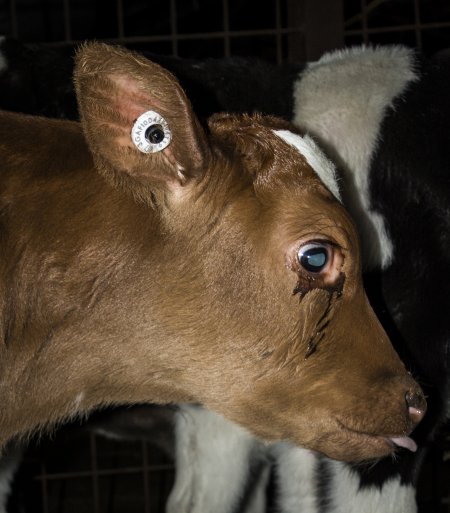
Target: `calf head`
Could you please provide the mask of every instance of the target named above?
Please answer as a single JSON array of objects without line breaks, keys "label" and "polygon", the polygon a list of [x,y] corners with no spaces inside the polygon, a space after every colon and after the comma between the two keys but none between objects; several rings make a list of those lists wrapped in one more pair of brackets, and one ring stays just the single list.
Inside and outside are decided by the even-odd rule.
[{"label": "calf head", "polygon": [[79,50],[75,80],[83,128],[98,170],[115,188],[133,196],[142,213],[142,225],[148,225],[148,244],[140,245],[139,256],[142,260],[136,280],[141,287],[126,310],[142,312],[136,329],[140,334],[128,347],[133,356],[133,375],[144,376],[150,367],[157,370],[166,391],[158,400],[172,400],[174,390],[219,412],[266,439],[285,439],[339,459],[356,460],[387,455],[398,445],[413,448],[414,443],[407,436],[423,415],[426,407],[421,390],[405,370],[366,299],[361,278],[359,246],[354,225],[341,204],[333,167],[310,139],[297,133],[289,123],[261,116],[216,115],[202,128],[177,81],[165,70],[135,54],[98,44],[90,44]]}]

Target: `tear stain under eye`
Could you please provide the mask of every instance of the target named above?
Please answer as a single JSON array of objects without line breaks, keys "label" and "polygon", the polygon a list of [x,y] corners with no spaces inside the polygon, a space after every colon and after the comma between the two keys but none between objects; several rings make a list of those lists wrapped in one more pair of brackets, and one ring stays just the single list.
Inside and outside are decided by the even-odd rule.
[{"label": "tear stain under eye", "polygon": [[311,355],[315,353],[319,344],[323,339],[325,335],[325,330],[330,322],[330,316],[333,304],[334,304],[334,293],[330,293],[328,299],[328,304],[324,312],[319,320],[316,325],[316,329],[314,334],[309,339],[306,353],[304,359],[308,359]]},{"label": "tear stain under eye", "polygon": [[274,352],[273,348],[272,350],[266,350],[260,354],[260,358],[263,359],[269,358]]},{"label": "tear stain under eye", "polygon": [[325,336],[325,331],[331,320],[331,316],[332,308],[337,300],[342,296],[343,285],[345,280],[345,275],[341,273],[340,277],[332,287],[323,288],[329,293],[328,300],[328,304],[324,312],[317,323],[315,333],[309,338],[307,349],[304,360],[308,359],[311,355],[315,353],[319,344]]},{"label": "tear stain under eye", "polygon": [[316,336],[319,335],[319,338],[316,339],[314,334],[309,340],[307,350],[305,355],[304,360],[307,360],[316,350],[318,345],[322,340],[325,335],[325,333],[321,332],[323,333],[316,333]]},{"label": "tear stain under eye", "polygon": [[307,285],[306,285],[300,280],[299,280],[293,291],[292,295],[296,295],[298,294],[301,300],[307,293],[308,292],[313,289]]},{"label": "tear stain under eye", "polygon": [[342,296],[345,279],[345,274],[341,272],[338,278],[334,284],[320,287],[315,287],[311,285],[315,282],[313,277],[306,285],[305,279],[299,278],[299,279],[295,287],[294,287],[292,295],[299,295],[300,300],[304,298],[307,293],[311,291],[319,288],[328,292],[333,295],[335,292],[338,299]]}]

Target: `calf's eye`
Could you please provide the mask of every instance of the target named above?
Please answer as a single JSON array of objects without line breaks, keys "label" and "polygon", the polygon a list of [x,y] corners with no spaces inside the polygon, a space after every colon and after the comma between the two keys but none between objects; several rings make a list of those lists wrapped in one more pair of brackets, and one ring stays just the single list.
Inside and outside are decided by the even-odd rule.
[{"label": "calf's eye", "polygon": [[310,273],[320,273],[326,268],[330,258],[329,249],[326,245],[319,243],[308,243],[299,248],[297,255],[298,261],[303,268],[305,270]]}]

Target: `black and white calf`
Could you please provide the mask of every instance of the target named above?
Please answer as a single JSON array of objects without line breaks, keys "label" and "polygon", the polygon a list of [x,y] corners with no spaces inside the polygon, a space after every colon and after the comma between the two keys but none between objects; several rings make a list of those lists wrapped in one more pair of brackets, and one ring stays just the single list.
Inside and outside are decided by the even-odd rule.
[{"label": "black and white calf", "polygon": [[[387,459],[366,467],[341,464],[284,443],[267,446],[251,437],[243,430],[196,406],[181,405],[177,415],[177,480],[168,505],[168,513],[201,513],[262,512],[266,508],[264,492],[271,464],[275,470],[277,511],[284,513],[414,513],[417,509],[414,487],[427,444],[450,411],[449,367],[450,327],[446,315],[450,308],[450,257],[447,250],[450,244],[450,59],[426,63],[405,47],[360,48],[330,53],[313,64],[282,69],[262,63],[251,64],[245,60],[195,62],[160,58],[164,65],[176,73],[192,98],[197,112],[206,115],[215,110],[257,110],[289,118],[316,138],[340,167],[342,175],[339,183],[345,202],[358,223],[363,244],[369,294],[384,325],[409,368],[427,390],[429,407],[427,418],[415,435],[419,448],[417,452],[401,451],[395,460]],[[54,102],[45,102],[50,89],[37,95],[52,69],[45,67],[45,80],[34,71],[35,85],[29,77],[21,81],[41,61],[32,53],[32,65],[23,66],[12,42],[4,41],[0,69],[0,101],[3,107],[50,115],[71,116],[70,73],[65,74],[66,64],[56,67],[54,84],[62,96],[54,95]],[[28,105],[20,106],[28,91]]]}]

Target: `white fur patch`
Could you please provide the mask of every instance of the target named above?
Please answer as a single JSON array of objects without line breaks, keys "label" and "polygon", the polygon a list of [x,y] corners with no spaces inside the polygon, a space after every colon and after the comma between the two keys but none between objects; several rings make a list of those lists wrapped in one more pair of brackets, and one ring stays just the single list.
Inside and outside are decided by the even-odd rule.
[{"label": "white fur patch", "polygon": [[338,462],[329,461],[332,471],[331,488],[329,491],[329,511],[336,513],[417,513],[417,506],[415,498],[415,488],[411,485],[401,485],[399,479],[391,479],[385,482],[381,487],[373,486],[366,488],[360,488],[360,480],[358,475],[351,470],[348,466]]},{"label": "white fur patch", "polygon": [[[297,447],[287,443],[277,443],[272,446],[272,453],[275,459],[275,468],[278,492],[277,495],[277,510],[281,513],[319,513],[319,508],[317,502],[317,458],[311,451]],[[366,513],[363,508],[359,513]]]},{"label": "white fur patch", "polygon": [[[176,417],[176,470],[175,483],[168,500],[166,509],[167,513],[232,513],[245,490],[250,470],[251,455],[260,449],[264,452],[264,446],[244,429],[226,420],[217,414],[195,405],[180,405]],[[243,513],[259,513],[265,510],[265,481],[256,491],[247,503]]]},{"label": "white fur patch", "polygon": [[341,200],[339,189],[337,181],[335,166],[329,161],[311,138],[307,135],[303,137],[288,130],[274,130],[275,134],[291,146],[295,147],[305,158],[310,167],[314,170],[324,184],[340,202]]},{"label": "white fur patch", "polygon": [[0,38],[0,74],[6,71],[8,67],[8,63],[6,58],[2,50],[1,51],[1,46],[5,39],[4,35],[3,37],[2,35]]},{"label": "white fur patch", "polygon": [[362,238],[364,262],[367,267],[387,267],[393,258],[393,246],[386,229],[384,219],[371,209],[369,194],[369,176],[371,159],[378,144],[380,124],[388,108],[392,106],[393,100],[404,92],[409,83],[418,79],[414,69],[413,51],[400,46],[372,48],[356,48],[328,53],[318,61],[310,64],[299,77],[294,87],[294,123],[302,129],[312,134],[326,148],[342,169],[348,197],[347,205],[359,227]]}]

